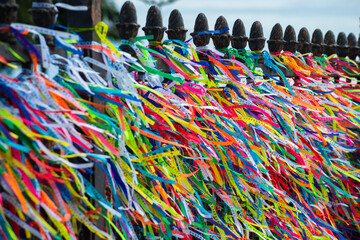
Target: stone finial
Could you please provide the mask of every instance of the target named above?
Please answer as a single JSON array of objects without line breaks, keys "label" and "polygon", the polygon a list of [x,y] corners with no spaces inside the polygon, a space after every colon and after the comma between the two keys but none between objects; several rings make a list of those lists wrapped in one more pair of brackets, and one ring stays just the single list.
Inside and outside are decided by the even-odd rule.
[{"label": "stone finial", "polygon": [[120,11],[118,24],[117,22],[116,26],[119,34],[120,39],[128,40],[136,37],[138,33],[138,30],[140,26],[137,22],[137,14],[136,9],[134,5],[131,1],[126,1],[123,5]]},{"label": "stone finial", "polygon": [[292,52],[292,53],[296,52],[298,43],[296,40],[296,33],[294,28],[290,25],[288,25],[285,30],[284,37],[285,42],[284,47],[284,51]]},{"label": "stone finial", "polygon": [[[212,37],[214,44],[215,48],[220,49],[226,48],[229,46],[231,37],[229,33],[229,30],[226,31],[220,34],[213,34]],[[221,16],[217,18],[214,29],[217,30],[221,30],[225,28],[228,28],[228,24],[226,19],[222,16]]]},{"label": "stone finial", "polygon": [[308,53],[311,51],[310,38],[310,36],[307,28],[304,27],[300,29],[298,36],[298,40],[299,44],[298,47],[298,51],[303,54]]},{"label": "stone finial", "polygon": [[152,41],[159,42],[161,42],[163,38],[164,32],[167,28],[163,26],[162,20],[162,16],[160,10],[157,6],[151,6],[148,11],[146,21],[146,26],[142,28],[145,33],[146,36],[151,35],[155,36],[154,37]]},{"label": "stone finial", "polygon": [[311,44],[313,55],[317,56],[322,55],[323,51],[324,41],[322,31],[319,29],[315,29],[312,36]]},{"label": "stone finial", "polygon": [[252,25],[250,32],[250,37],[248,40],[249,44],[249,48],[253,51],[262,51],[265,45],[265,41],[266,39],[264,37],[262,24],[258,21],[255,21]]},{"label": "stone finial", "polygon": [[202,13],[199,13],[195,21],[194,30],[194,32],[190,34],[193,38],[194,37],[193,41],[194,43],[197,47],[204,46],[208,45],[210,41],[211,34],[205,34],[195,37],[193,36],[195,36],[201,32],[206,31],[210,30],[209,29],[208,21],[206,15]]},{"label": "stone finial", "polygon": [[0,0],[0,24],[10,24],[15,21],[16,21],[18,6],[15,0]]},{"label": "stone finial", "polygon": [[268,45],[269,51],[274,53],[277,52],[281,52],[285,43],[283,36],[283,31],[281,26],[278,22],[272,29],[270,36],[270,39],[267,41]]},{"label": "stone finial", "polygon": [[[15,0],[0,0],[0,24],[4,24],[9,25],[13,22],[16,21],[17,15],[18,5],[17,5]],[[6,42],[10,43],[14,43],[15,41],[13,34],[9,31],[0,31],[0,40]]]},{"label": "stone finial", "polygon": [[357,56],[358,50],[357,41],[355,35],[352,33],[350,33],[347,38],[349,47],[348,57],[353,60],[355,60],[356,56]]},{"label": "stone finial", "polygon": [[172,39],[179,40],[184,42],[186,38],[186,32],[189,30],[185,29],[183,18],[180,12],[176,9],[174,9],[169,16],[168,29],[166,32],[168,36],[168,39]]},{"label": "stone finial", "polygon": [[[47,27],[52,25],[55,24],[56,18],[58,14],[58,12],[57,8],[53,5],[53,1],[51,0],[35,0],[31,1],[33,2],[32,8],[31,8],[27,11],[31,14],[34,24],[41,27]],[[45,37],[48,46],[52,49],[55,47],[54,38],[53,36],[47,35]]]},{"label": "stone finial", "polygon": [[330,30],[326,32],[324,40],[324,53],[329,56],[336,53],[336,46],[337,46],[335,41],[335,37],[334,33]]},{"label": "stone finial", "polygon": [[345,33],[344,32],[340,32],[338,35],[337,40],[337,53],[338,57],[346,57],[348,55],[349,49],[347,38]]},{"label": "stone finial", "polygon": [[243,49],[246,47],[248,38],[246,37],[246,33],[244,23],[239,19],[237,19],[234,24],[232,31],[231,44],[233,48],[238,49]]},{"label": "stone finial", "polygon": [[31,14],[34,24],[41,27],[47,27],[51,25],[55,24],[57,13],[58,15],[58,10],[54,7],[49,7],[41,6],[41,4],[54,4],[52,0],[34,0],[33,3],[39,3],[40,5],[39,6],[33,5],[33,7],[29,9],[29,13]]},{"label": "stone finial", "polygon": [[[126,1],[121,8],[119,15],[118,23],[116,25],[117,30],[120,38],[123,40],[128,40],[132,39],[136,37],[138,33],[138,30],[140,26],[137,22],[137,14],[136,9],[134,5],[131,1]],[[135,52],[130,45],[126,44],[122,44],[119,48],[123,51],[129,53],[134,57],[136,57],[136,53]]]}]

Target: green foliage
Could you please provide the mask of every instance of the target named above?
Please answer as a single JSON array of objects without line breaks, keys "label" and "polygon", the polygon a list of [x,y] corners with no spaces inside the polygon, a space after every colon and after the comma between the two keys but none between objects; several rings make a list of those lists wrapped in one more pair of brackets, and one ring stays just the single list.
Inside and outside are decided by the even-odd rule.
[{"label": "green foliage", "polygon": [[22,1],[17,1],[18,5],[19,5],[17,21],[18,22],[20,23],[33,24],[33,22],[31,16],[28,12],[29,9],[31,8],[32,0],[20,0]]},{"label": "green foliage", "polygon": [[116,22],[118,21],[119,13],[115,4],[113,0],[103,0],[102,3],[101,12],[102,10],[102,20],[106,23],[108,24],[109,28],[108,37],[113,39],[117,39],[119,38],[118,33],[116,29]]}]

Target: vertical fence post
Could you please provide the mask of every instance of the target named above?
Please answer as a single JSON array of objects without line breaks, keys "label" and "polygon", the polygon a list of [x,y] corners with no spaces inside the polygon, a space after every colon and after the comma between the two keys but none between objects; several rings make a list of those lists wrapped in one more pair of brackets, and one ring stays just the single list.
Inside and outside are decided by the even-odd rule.
[{"label": "vertical fence post", "polygon": [[[266,38],[264,37],[263,28],[261,22],[257,21],[255,21],[252,25],[250,31],[250,36],[248,40],[248,42],[250,50],[254,52],[254,59],[256,67],[257,69],[258,67],[260,71],[265,72],[269,74],[271,74],[271,70],[264,64],[264,58],[262,54],[263,50],[265,46]],[[253,81],[252,79],[249,79],[249,83]]]},{"label": "vertical fence post", "polygon": [[[288,25],[285,30],[284,35],[284,45],[283,50],[288,52],[295,53],[297,48],[298,43],[296,40],[296,33],[294,28],[290,25]],[[289,69],[286,69],[284,73],[286,77],[293,78],[296,85],[296,83],[299,78],[299,77],[294,74],[293,72],[289,71]]]},{"label": "vertical fence post", "polygon": [[[101,0],[67,0],[68,3],[72,5],[83,5],[88,7],[88,11],[74,11],[68,12],[67,17],[67,23],[68,27],[77,28],[91,28],[99,22],[101,21]],[[85,41],[91,41],[97,39],[97,38],[93,32],[94,31],[87,31],[83,32],[78,33],[82,38]]]},{"label": "vertical fence post", "polygon": [[146,26],[142,28],[145,33],[146,36],[151,35],[153,35],[154,39],[150,40],[150,43],[161,43],[162,40],[164,35],[164,32],[167,28],[163,26],[162,17],[160,9],[156,6],[151,6],[148,11],[146,21]]},{"label": "vertical fence post", "polygon": [[272,29],[270,36],[270,39],[267,41],[270,54],[271,53],[280,53],[283,49],[285,42],[284,38],[283,37],[283,31],[281,26],[278,22]]},{"label": "vertical fence post", "polygon": [[[212,34],[208,33],[209,34],[204,34],[197,36],[200,32],[207,31],[209,31],[209,27],[207,18],[205,14],[203,13],[199,13],[195,21],[194,27],[194,31],[190,34],[193,38],[193,42],[196,47],[204,47],[208,45]],[[208,57],[200,52],[198,52],[199,59],[203,61],[207,61]],[[208,70],[207,66],[205,69]]]},{"label": "vertical fence post", "polygon": [[337,54],[339,58],[344,58],[348,55],[349,51],[348,42],[346,35],[344,32],[340,32],[338,35],[337,40]]},{"label": "vertical fence post", "polygon": [[[269,52],[275,55],[279,55],[282,51],[287,41],[284,40],[284,36],[282,26],[278,23],[277,22],[272,29],[269,40],[267,41],[268,45]],[[282,72],[283,72],[286,77],[292,77],[294,76],[286,67],[278,66],[281,71]],[[278,73],[274,74],[274,70],[269,73],[272,75],[278,76]],[[295,34],[294,30],[293,33]],[[296,36],[293,37],[296,38]]]},{"label": "vertical fence post", "polygon": [[[68,3],[75,6],[80,5],[87,6],[89,10],[85,11],[69,11],[67,15],[67,26],[73,28],[90,28],[94,27],[97,23],[101,21],[101,0],[67,0]],[[105,181],[104,172],[95,164],[93,176],[90,180],[94,186],[102,196],[105,196]],[[98,39],[94,31],[86,31],[78,33],[84,41],[93,41]],[[100,238],[86,229],[84,229],[78,239],[87,239],[91,240],[93,239],[100,240]],[[85,55],[89,56],[99,61],[102,61],[101,55],[90,50],[85,51]],[[101,217],[96,221],[95,225],[101,229],[103,229],[105,225],[105,220]],[[94,67],[100,74],[104,75],[104,71],[102,71]],[[97,100],[92,100],[96,103],[103,104]],[[98,109],[103,112],[103,109]]]},{"label": "vertical fence post", "polygon": [[298,36],[298,49],[297,49],[301,54],[305,54],[310,52],[311,50],[310,40],[310,36],[307,28],[304,27],[300,29]]},{"label": "vertical fence post", "polygon": [[[336,42],[334,33],[330,30],[327,32],[326,32],[324,40],[324,53],[328,56],[330,56],[336,53]],[[335,83],[337,83],[339,78],[338,76],[334,76]],[[337,67],[335,65],[331,59],[330,60],[330,61],[335,68]]]},{"label": "vertical fence post", "polygon": [[326,32],[324,40],[324,53],[328,56],[329,56],[336,53],[336,46],[335,37],[334,33],[330,30]]},{"label": "vertical fence post", "polygon": [[290,25],[288,25],[285,30],[284,37],[285,42],[284,47],[284,51],[286,51],[290,52],[295,53],[297,48],[298,43],[296,40],[296,33],[294,28]]},{"label": "vertical fence post", "polygon": [[350,33],[347,38],[349,47],[349,51],[348,56],[351,60],[355,60],[357,55],[358,48],[357,45],[357,41],[355,35],[352,33]]},{"label": "vertical fence post", "polygon": [[[119,36],[121,40],[129,40],[136,37],[138,33],[138,30],[140,26],[137,22],[137,16],[136,9],[134,5],[131,1],[126,1],[123,5],[120,11],[119,17],[119,21],[116,25],[119,35]],[[136,57],[136,53],[135,52],[129,44],[121,44],[119,48],[123,51],[129,53],[134,57]]]},{"label": "vertical fence post", "polygon": [[[338,35],[337,40],[337,45],[336,49],[337,55],[339,59],[339,60],[344,58],[348,55],[349,51],[348,43],[346,35],[344,32],[340,32]],[[341,69],[341,66],[338,66],[338,69]]]},{"label": "vertical fence post", "polygon": [[[146,21],[146,25],[142,28],[145,33],[146,36],[152,35],[153,39],[149,41],[150,47],[150,48],[158,51],[162,51],[156,46],[160,46],[162,43],[162,41],[166,28],[163,24],[162,17],[160,9],[156,6],[151,6],[148,11]],[[165,63],[162,59],[155,56],[154,58],[156,61],[156,68],[164,72],[170,72],[169,66]]]},{"label": "vertical fence post", "polygon": [[[52,8],[46,7],[39,5],[40,6],[35,6],[33,5],[28,11],[29,13],[32,17],[34,24],[34,25],[42,27],[47,27],[51,25],[55,24],[57,13],[58,15],[58,11],[56,8]],[[53,50],[55,46],[53,37],[48,35],[44,35],[45,38],[48,46]],[[33,3],[53,4],[53,0],[34,0]]]},{"label": "vertical fence post", "polygon": [[[15,0],[0,0],[0,23],[9,25],[10,24],[16,20],[17,16],[18,5],[17,5]],[[14,37],[12,33],[9,31],[0,31],[0,37],[1,41],[13,44],[14,43],[16,42]]]},{"label": "vertical fence post", "polygon": [[184,42],[186,38],[186,32],[189,30],[185,29],[183,18],[180,12],[176,9],[174,9],[171,13],[169,17],[168,26],[168,30],[166,30],[167,36],[168,34],[168,39],[177,40]]},{"label": "vertical fence post", "polygon": [[314,56],[321,56],[323,52],[324,41],[322,31],[319,29],[315,29],[315,31],[313,33],[311,43],[312,52]]},{"label": "vertical fence post", "polygon": [[250,32],[250,38],[248,39],[249,47],[252,51],[257,52],[261,51],[264,49],[265,45],[265,40],[266,40],[263,33],[263,29],[262,25],[259,21],[255,21],[252,25]]},{"label": "vertical fence post", "polygon": [[196,35],[204,31],[208,31],[209,29],[208,21],[206,15],[203,13],[199,13],[195,21],[194,28],[194,33],[193,31],[190,35],[195,38],[193,40],[195,46],[198,47],[206,46],[209,44],[210,40],[211,34],[204,34],[197,36]]},{"label": "vertical fence post", "polygon": [[[212,38],[215,48],[220,50],[222,49],[226,49],[230,44],[231,36],[229,32],[229,30],[226,31],[220,34],[218,33],[212,35]],[[221,30],[225,28],[228,28],[228,24],[226,19],[222,16],[221,16],[217,18],[214,28],[214,30]],[[226,54],[224,57],[224,58],[228,58],[227,53]]]},{"label": "vertical fence post", "polygon": [[[350,33],[347,37],[348,44],[349,48],[347,56],[350,58],[348,59],[355,61],[357,54],[358,49],[357,44],[356,38],[354,34],[352,33]],[[359,79],[359,76],[357,74],[353,73],[349,73],[349,74],[352,78],[356,78]]]},{"label": "vertical fence post", "polygon": [[241,19],[237,19],[234,24],[233,27],[232,32],[231,43],[232,47],[239,50],[242,50],[246,48],[248,38],[247,38],[244,24]]},{"label": "vertical fence post", "polygon": [[[193,38],[193,42],[196,47],[198,48],[205,47],[209,44],[210,40],[212,34],[208,33],[197,36],[200,32],[207,31],[209,31],[209,27],[207,18],[205,14],[203,13],[199,13],[195,21],[194,27],[194,31],[190,34]],[[206,52],[205,48],[204,50],[201,50],[197,51],[198,56],[201,62],[202,61],[208,61],[208,57],[204,54],[203,55],[202,51]],[[206,73],[209,74],[210,72],[209,67],[205,66],[203,67]]]}]

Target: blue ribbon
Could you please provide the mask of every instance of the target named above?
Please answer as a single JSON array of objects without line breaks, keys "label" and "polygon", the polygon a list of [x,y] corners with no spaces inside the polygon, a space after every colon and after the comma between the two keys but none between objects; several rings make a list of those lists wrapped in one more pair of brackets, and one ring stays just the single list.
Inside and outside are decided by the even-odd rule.
[{"label": "blue ribbon", "polygon": [[57,24],[53,24],[55,25],[50,25],[48,28],[55,30],[55,28],[59,28],[66,31],[67,32],[69,32],[79,37],[79,42],[82,42],[83,40],[79,34],[65,26]]},{"label": "blue ribbon", "polygon": [[[287,88],[292,95],[295,96],[295,94],[292,89],[286,78],[284,74],[277,65],[284,67],[283,65],[277,63],[273,58],[267,51],[263,51],[264,62],[267,66],[275,71],[280,75],[284,82]],[[274,63],[275,61],[275,65]]]},{"label": "blue ribbon", "polygon": [[226,28],[219,30],[213,30],[203,31],[199,33],[191,38],[189,40],[185,41],[187,43],[192,40],[192,39],[197,37],[201,35],[208,34],[221,34],[227,31],[229,31],[229,27],[226,27]]},{"label": "blue ribbon", "polygon": [[15,37],[22,46],[29,51],[35,54],[35,56],[39,59],[41,59],[41,56],[39,52],[27,38],[22,35],[19,31],[13,28],[11,28],[11,32],[13,32],[15,36]]},{"label": "blue ribbon", "polygon": [[85,55],[84,54],[84,52],[73,47],[68,46],[64,44],[56,37],[54,37],[55,42],[55,46],[59,47],[65,50],[66,51],[73,52],[71,53],[77,54],[81,56]]}]

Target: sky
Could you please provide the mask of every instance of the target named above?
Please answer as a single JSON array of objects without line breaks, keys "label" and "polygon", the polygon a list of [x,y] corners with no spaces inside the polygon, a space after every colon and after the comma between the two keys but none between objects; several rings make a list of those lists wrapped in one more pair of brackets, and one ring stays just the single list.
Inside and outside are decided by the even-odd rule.
[{"label": "sky", "polygon": [[[236,19],[240,18],[244,22],[247,36],[249,36],[251,26],[253,22],[258,20],[262,23],[264,31],[264,37],[268,40],[272,28],[276,23],[280,23],[284,31],[287,25],[291,25],[295,28],[296,34],[303,26],[309,29],[310,36],[317,27],[325,34],[328,30],[332,30],[336,36],[341,32],[345,32],[347,36],[351,32],[358,36],[359,34],[360,0],[254,0],[250,1],[240,0],[179,0],[174,3],[161,8],[164,26],[168,27],[168,20],[170,13],[173,9],[178,9],[184,18],[185,28],[189,30],[188,33],[193,31],[195,20],[198,14],[202,12],[207,16],[210,30],[213,29],[217,18],[222,15],[226,18],[231,30]],[[142,27],[145,25],[147,12],[150,6],[138,0],[132,0],[137,10],[138,22]],[[124,0],[114,0],[120,10]],[[143,36],[144,32],[139,28],[139,36]]]}]

